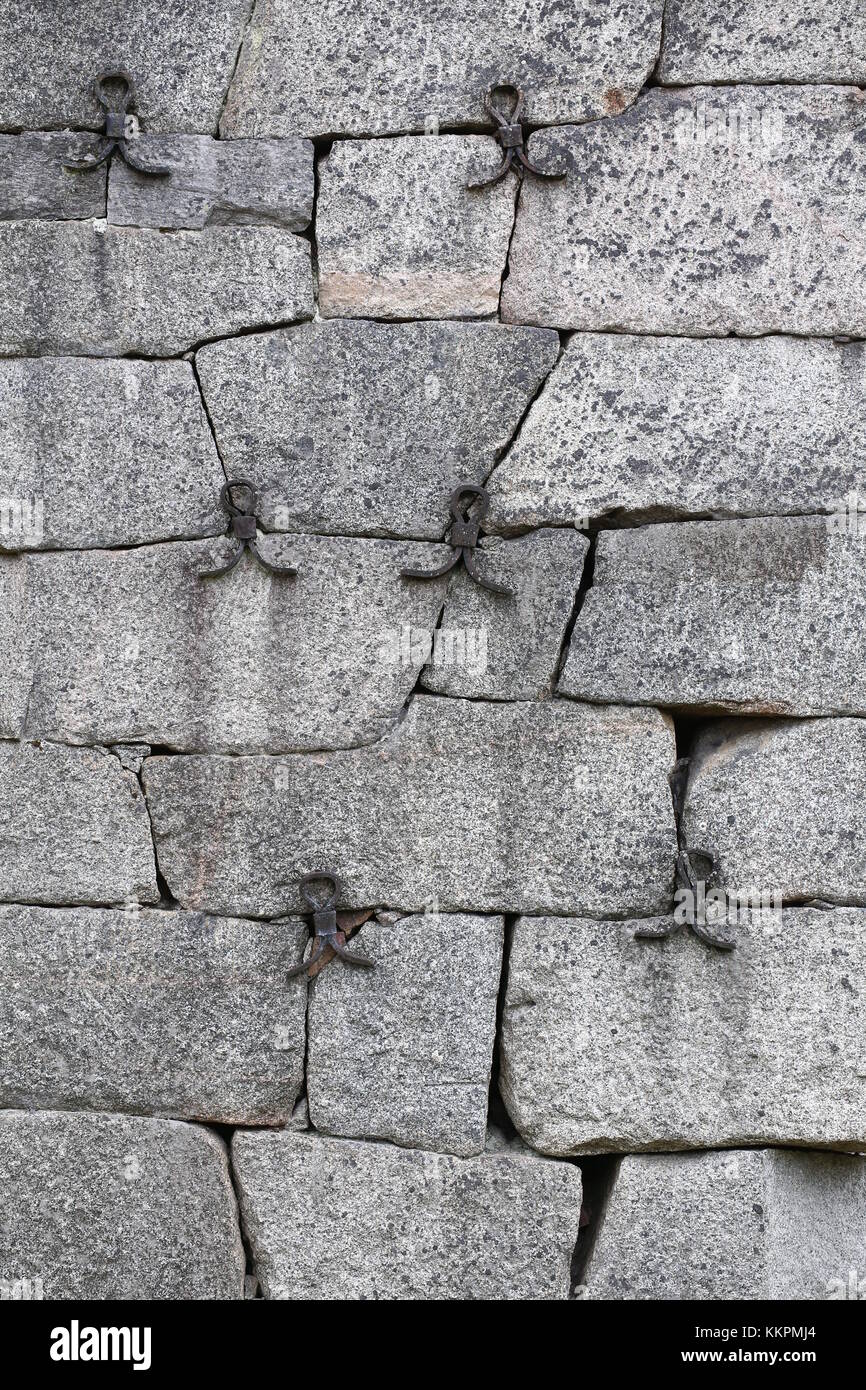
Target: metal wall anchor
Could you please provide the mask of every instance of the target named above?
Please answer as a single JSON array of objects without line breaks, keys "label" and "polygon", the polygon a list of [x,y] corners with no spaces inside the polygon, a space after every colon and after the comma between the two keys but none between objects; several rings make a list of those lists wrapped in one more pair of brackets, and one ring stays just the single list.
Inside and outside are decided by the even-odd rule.
[{"label": "metal wall anchor", "polygon": [[[521,119],[524,103],[524,91],[512,83],[499,83],[491,86],[484,95],[484,107],[496,126],[494,134],[505,153],[500,167],[492,176],[470,182],[465,186],[469,189],[485,187],[498,183],[513,167],[520,181],[525,170],[540,178],[551,180],[560,180],[566,177],[566,172],[556,173],[544,171],[530,161],[524,149],[524,137]],[[510,115],[505,115],[493,104],[493,94],[498,91],[515,93],[515,102]]]},{"label": "metal wall anchor", "polygon": [[[735,950],[736,942],[714,932],[708,924],[704,914],[703,919],[695,910],[700,897],[699,883],[705,883],[718,870],[718,859],[709,851],[697,849],[686,849],[678,853],[676,864],[676,890],[686,890],[690,895],[691,906],[687,919],[688,924],[701,941],[716,949],[727,952]],[[637,928],[634,937],[646,939],[669,937],[678,925],[671,919],[670,925],[659,928]],[[693,862],[694,857],[704,859],[709,867],[703,875],[697,875]]]},{"label": "metal wall anchor", "polygon": [[[425,579],[431,579],[443,576],[457,566],[462,559],[467,572],[474,581],[490,591],[511,597],[515,596],[513,590],[483,578],[476,570],[474,552],[479,539],[480,525],[489,507],[489,494],[485,488],[474,484],[461,484],[452,492],[449,506],[453,520],[450,528],[449,543],[454,549],[454,555],[437,569],[429,571],[406,567],[400,571],[402,577]],[[467,496],[478,500],[474,512],[472,500],[465,508],[461,506],[461,499]]]},{"label": "metal wall anchor", "polygon": [[[228,563],[213,570],[199,572],[199,578],[211,578],[220,577],[231,571],[239,562],[245,551],[249,549],[261,566],[278,577],[294,577],[297,572],[294,568],[277,566],[268,561],[261,553],[256,545],[257,529],[257,492],[253,484],[245,478],[230,480],[223,485],[220,494],[220,502],[230,518],[226,534],[233,536],[241,543]],[[245,489],[249,495],[249,505],[245,507],[236,506],[231,498],[234,489]]]},{"label": "metal wall anchor", "polygon": [[[304,874],[299,881],[301,894],[313,913],[314,944],[309,958],[287,972],[289,979],[298,976],[316,965],[328,947],[342,960],[351,965],[371,968],[377,963],[358,952],[349,951],[340,939],[336,910],[337,901],[342,891],[342,884],[340,879],[331,869]],[[330,894],[321,902],[311,893],[309,885],[319,881],[333,885]]]},{"label": "metal wall anchor", "polygon": [[[97,155],[66,163],[64,167],[71,172],[84,172],[97,168],[116,152],[132,168],[143,174],[161,177],[169,176],[172,172],[169,166],[149,164],[136,153],[129,142],[137,139],[139,131],[138,118],[130,108],[136,103],[133,78],[124,70],[100,73],[93,82],[93,94],[106,113],[103,137]],[[114,105],[108,94],[106,84],[111,82],[118,84],[121,90]]]}]

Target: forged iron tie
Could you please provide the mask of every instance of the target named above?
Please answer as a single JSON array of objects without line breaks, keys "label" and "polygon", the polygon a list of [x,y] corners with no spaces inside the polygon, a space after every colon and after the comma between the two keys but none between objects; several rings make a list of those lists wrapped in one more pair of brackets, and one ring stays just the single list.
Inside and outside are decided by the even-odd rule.
[{"label": "forged iron tie", "polygon": [[[115,151],[133,169],[143,174],[161,177],[169,176],[172,172],[169,166],[146,163],[133,149],[131,143],[138,138],[139,130],[138,118],[131,109],[135,104],[134,82],[129,73],[123,70],[100,73],[93,82],[93,93],[105,112],[104,131],[97,156],[65,163],[64,167],[71,172],[86,172],[98,167],[109,159]],[[114,104],[109,96],[106,84],[111,82],[118,84],[121,90]]]},{"label": "forged iron tie", "polygon": [[[261,553],[257,545],[257,507],[258,497],[255,487],[249,480],[241,478],[227,481],[220,491],[220,503],[229,516],[229,525],[226,533],[240,542],[236,552],[226,564],[213,570],[199,572],[198,578],[217,578],[229,573],[238,563],[248,548],[260,565],[270,573],[280,577],[294,577],[297,572],[294,568],[277,566],[268,561]],[[249,505],[245,507],[235,505],[232,496],[234,489],[245,489],[248,494]]]},{"label": "forged iron tie", "polygon": [[[440,577],[448,573],[462,561],[471,579],[490,591],[510,597],[515,597],[514,590],[486,579],[478,572],[475,563],[475,548],[478,543],[481,523],[489,507],[489,494],[485,488],[474,484],[462,484],[453,491],[449,503],[452,519],[449,541],[454,550],[453,556],[438,568],[428,571],[412,568],[405,568],[400,571],[401,576],[410,578],[431,579]],[[467,496],[476,499],[478,504],[473,514],[473,500],[464,509],[460,501]]]},{"label": "forged iron tie", "polygon": [[[697,849],[686,849],[678,852],[676,864],[676,889],[690,892],[692,908],[686,921],[698,938],[706,944],[721,951],[729,952],[735,950],[736,942],[714,933],[707,923],[698,919],[695,909],[699,894],[698,885],[701,881],[705,883],[718,868],[718,859],[709,851]],[[644,939],[658,939],[670,936],[678,925],[672,921],[668,927],[654,929],[646,928],[636,930],[634,937]],[[703,858],[710,865],[708,873],[701,878],[695,873],[693,858]]]},{"label": "forged iron tie", "polygon": [[[566,172],[557,173],[544,171],[531,162],[525,151],[523,129],[521,120],[524,104],[524,91],[512,83],[499,83],[491,86],[484,95],[484,106],[495,125],[494,135],[504,151],[503,160],[498,170],[491,176],[470,182],[466,185],[467,189],[487,187],[500,181],[513,168],[521,181],[525,170],[542,179],[557,180],[566,178]],[[513,108],[509,115],[504,115],[493,102],[493,96],[496,91],[512,92],[516,95]]]},{"label": "forged iron tie", "polygon": [[[309,958],[288,971],[288,978],[296,977],[307,971],[319,961],[328,946],[334,954],[349,965],[371,968],[375,966],[376,962],[357,952],[350,951],[338,938],[336,906],[342,891],[342,881],[332,870],[307,873],[299,880],[300,892],[313,913],[314,944]],[[311,893],[309,884],[320,882],[332,884],[332,892],[321,902]]]}]

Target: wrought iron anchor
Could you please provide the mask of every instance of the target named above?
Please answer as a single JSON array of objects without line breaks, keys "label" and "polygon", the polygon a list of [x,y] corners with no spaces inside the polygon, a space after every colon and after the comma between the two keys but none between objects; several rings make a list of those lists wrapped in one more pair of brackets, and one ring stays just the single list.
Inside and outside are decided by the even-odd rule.
[{"label": "wrought iron anchor", "polygon": [[[294,568],[277,566],[268,561],[261,553],[256,542],[258,533],[257,524],[258,494],[253,484],[247,479],[240,478],[227,481],[220,490],[220,503],[229,516],[229,524],[226,534],[232,536],[240,542],[236,552],[226,564],[213,570],[200,571],[198,577],[202,579],[220,577],[230,572],[238,563],[248,548],[260,565],[270,573],[283,578],[294,577],[297,572]],[[248,494],[248,506],[236,506],[232,497],[234,489],[245,489]]]},{"label": "wrought iron anchor", "polygon": [[[470,182],[466,185],[467,189],[487,187],[500,181],[513,168],[521,181],[525,170],[539,178],[550,180],[560,180],[566,177],[566,172],[548,172],[541,169],[530,161],[524,147],[524,136],[521,118],[524,105],[524,91],[513,83],[498,83],[492,85],[484,95],[484,106],[495,125],[494,135],[504,151],[503,160],[498,170],[491,176]],[[515,93],[515,99],[512,111],[507,115],[503,114],[493,102],[493,94],[498,91]]]},{"label": "wrought iron anchor", "polygon": [[[699,883],[705,883],[718,870],[718,860],[713,853],[705,850],[690,848],[678,852],[676,864],[676,890],[686,890],[690,895],[690,906],[686,920],[687,924],[699,939],[707,945],[724,952],[734,951],[736,942],[712,931],[705,918],[702,921],[696,910],[700,894]],[[670,925],[660,928],[637,928],[635,938],[656,939],[671,936],[678,924],[671,919]],[[693,860],[697,858],[704,859],[709,866],[707,872],[702,875],[697,874]]]},{"label": "wrought iron anchor", "polygon": [[[96,168],[109,159],[115,151],[130,167],[143,174],[159,177],[171,176],[171,168],[165,165],[149,164],[136,154],[130,142],[134,142],[139,136],[138,118],[130,108],[135,104],[134,82],[130,74],[123,70],[100,73],[93,82],[94,95],[105,112],[103,138],[96,156],[65,163],[64,167],[71,172],[86,172]],[[106,83],[118,83],[120,91],[115,104],[109,96]]]},{"label": "wrought iron anchor", "polygon": [[[462,561],[471,579],[481,586],[493,592],[510,597],[516,596],[512,589],[484,578],[477,570],[475,562],[475,549],[479,539],[481,523],[489,507],[489,493],[484,487],[474,484],[461,484],[452,492],[449,505],[452,518],[448,543],[454,548],[454,555],[439,567],[429,571],[407,567],[400,571],[401,576],[409,578],[428,579],[438,578],[448,573]],[[476,500],[477,505],[471,500],[465,507],[460,504],[465,496]]]},{"label": "wrought iron anchor", "polygon": [[[351,951],[339,940],[336,907],[342,892],[342,881],[331,869],[304,874],[299,881],[300,892],[313,913],[314,944],[309,958],[288,971],[288,978],[296,977],[307,971],[318,962],[328,947],[342,960],[350,965],[374,969],[376,962],[356,951]],[[332,890],[323,901],[318,900],[309,889],[314,882],[331,883]]]}]

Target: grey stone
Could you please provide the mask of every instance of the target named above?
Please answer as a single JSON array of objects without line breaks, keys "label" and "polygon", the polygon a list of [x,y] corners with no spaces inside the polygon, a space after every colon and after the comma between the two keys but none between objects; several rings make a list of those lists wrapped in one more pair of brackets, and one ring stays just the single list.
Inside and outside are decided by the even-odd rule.
[{"label": "grey stone", "polygon": [[3,1107],[116,1111],[248,1125],[281,1124],[289,1121],[304,1075],[306,989],[300,980],[287,981],[287,971],[300,960],[308,932],[300,922],[260,923],[168,911],[10,906],[0,909],[0,1100]]},{"label": "grey stone", "polygon": [[105,217],[106,204],[106,171],[103,165],[95,175],[89,173],[85,176],[66,170],[63,164],[93,155],[99,142],[96,136],[70,132],[55,134],[34,131],[13,135],[0,135],[0,219],[76,219]]},{"label": "grey stone", "polygon": [[547,524],[580,525],[604,517],[664,520],[691,516],[722,517],[834,511],[858,483],[866,446],[866,366],[862,345],[780,337],[753,339],[693,339],[580,333],[574,336],[528,415],[515,442],[490,477],[489,530],[507,531]]},{"label": "grey stone", "polygon": [[251,7],[251,0],[139,0],[132,14],[125,0],[84,0],[71,10],[64,0],[1,0],[0,19],[5,39],[0,59],[0,128],[57,128],[69,125],[102,128],[104,113],[91,91],[97,73],[122,69],[131,72],[137,87],[137,110],[147,131],[215,132]]},{"label": "grey stone", "polygon": [[866,334],[866,284],[862,272],[866,248],[860,199],[866,173],[866,99],[857,87],[745,87],[649,91],[619,120],[537,132],[528,143],[529,156],[544,167],[564,158],[570,176],[562,183],[524,181],[502,297],[502,318],[563,328],[722,336],[782,332],[821,336]]},{"label": "grey stone", "polygon": [[108,187],[108,222],[117,224],[178,229],[193,229],[221,225],[278,225],[296,232],[305,230],[312,217],[314,189],[313,145],[302,139],[219,141],[203,134],[199,136],[159,136],[147,141],[147,157],[151,162],[167,165],[172,170],[170,178],[152,178],[137,172],[122,160],[113,160]]},{"label": "grey stone", "polygon": [[429,690],[452,695],[510,700],[529,700],[550,697],[567,626],[572,614],[589,542],[573,532],[544,530],[513,540],[487,539],[476,552],[477,569],[484,578],[511,588],[515,597],[494,594],[472,581],[462,565],[452,578],[439,628],[427,640],[432,643],[430,659],[422,674],[422,684]]},{"label": "grey stone", "polygon": [[0,1110],[0,1177],[4,1198],[0,1213],[0,1277],[7,1281],[40,1280],[45,1300],[221,1300],[242,1298],[245,1260],[225,1148],[219,1139],[206,1129],[182,1123],[116,1115]]},{"label": "grey stone", "polygon": [[659,81],[679,84],[711,82],[803,82],[866,83],[866,15],[861,5],[845,0],[832,0],[817,6],[810,0],[728,0],[721,6],[717,0],[669,0],[665,12],[664,40],[658,70]]},{"label": "grey stone", "polygon": [[466,189],[467,180],[489,176],[501,162],[501,148],[489,136],[430,136],[371,141],[338,141],[321,164],[316,223],[319,273],[319,304],[322,317],[374,317],[386,319],[478,318],[497,314],[514,215],[515,189],[508,179],[482,190]]},{"label": "grey stone", "polygon": [[786,517],[738,521],[679,523],[602,533],[598,539],[594,577],[574,629],[559,689],[566,694],[593,700],[614,700],[717,712],[812,715],[866,712],[866,674],[863,669],[861,633],[866,619],[866,577],[863,536],[833,530],[829,517]]},{"label": "grey stone", "polygon": [[504,931],[503,918],[431,913],[389,924],[368,921],[350,943],[377,963],[373,970],[351,970],[334,961],[316,980],[310,1001],[307,1084],[311,1120],[316,1131],[345,1137],[383,1139],[405,1146],[469,1156],[483,1152]]},{"label": "grey stone", "polygon": [[448,520],[448,497],[460,482],[482,483],[512,437],[526,408],[556,360],[560,341],[554,332],[493,324],[417,323],[395,324],[328,320],[302,324],[286,330],[207,345],[197,353],[196,364],[210,415],[228,471],[255,479],[260,489],[260,516],[269,529],[443,538]]},{"label": "grey stone", "polygon": [[622,1159],[584,1279],[586,1298],[615,1300],[824,1300],[866,1262],[866,1160],[851,1156],[785,1152],[771,1149],[700,1154],[635,1156]]},{"label": "grey stone", "polygon": [[158,899],[150,826],[144,798],[134,775],[122,769],[119,760],[102,748],[74,749],[51,743],[0,743],[0,900],[49,904],[79,903],[152,902]]},{"label": "grey stone", "polygon": [[581,1201],[581,1175],[575,1166],[533,1158],[493,1155],[467,1159],[284,1131],[233,1136],[232,1155],[243,1219],[266,1298],[277,1299],[462,1299],[563,1299],[568,1297],[570,1263],[577,1235]]},{"label": "grey stone", "polygon": [[858,828],[866,815],[866,726],[862,719],[815,720],[717,721],[701,732],[694,749],[683,815],[683,832],[687,845],[714,853],[719,859],[718,884],[741,893],[756,888],[781,895],[786,903],[816,899],[866,904],[866,851]]},{"label": "grey stone", "polygon": [[197,908],[269,916],[302,908],[296,878],[317,863],[333,865],[345,880],[345,907],[388,906],[420,911],[433,902],[438,910],[650,915],[670,908],[676,837],[667,774],[674,761],[673,727],[658,711],[584,707],[570,703],[498,704],[417,696],[404,719],[380,744],[338,753],[271,758],[153,757],[143,772],[162,871],[178,901]]},{"label": "grey stone", "polygon": [[737,950],[729,954],[710,950],[685,928],[660,942],[635,939],[635,923],[521,917],[516,924],[511,947],[503,1022],[500,1084],[511,1118],[526,1141],[542,1152],[557,1155],[765,1143],[866,1149],[866,1067],[860,987],[866,968],[866,913],[860,909],[774,908],[730,904]]},{"label": "grey stone", "polygon": [[224,530],[226,517],[218,506],[219,490],[225,480],[189,363],[40,358],[0,361],[0,548],[28,549],[131,545]]},{"label": "grey stone", "polygon": [[131,353],[164,356],[180,353],[201,340],[229,335],[247,327],[312,316],[313,300],[309,243],[281,229],[260,227],[210,228],[200,232],[173,232],[115,227],[99,222],[25,222],[0,223],[0,356],[80,354],[107,357]]},{"label": "grey stone", "polygon": [[348,6],[336,0],[259,0],[243,48],[221,126],[223,136],[270,134],[384,134],[486,122],[480,97],[492,82],[517,79],[527,90],[527,118],[535,124],[587,119],[618,113],[633,100],[654,67],[661,39],[661,0],[633,0],[600,10],[584,2],[563,12],[535,0],[507,0],[494,11],[477,0],[459,0],[446,6],[418,8],[407,22],[396,23],[387,2]]},{"label": "grey stone", "polygon": [[117,550],[34,554],[6,564],[28,566],[20,629],[30,644],[32,675],[25,719],[21,705],[21,677],[13,666],[9,699],[11,732],[77,743],[146,742],[183,750],[245,752],[306,750],[373,742],[393,723],[413,690],[425,653],[405,651],[398,639],[403,626],[432,629],[443,604],[447,579],[414,585],[399,574],[404,565],[432,568],[443,559],[444,547],[409,542],[298,536],[261,539],[261,553],[275,563],[297,567],[296,578],[271,577],[250,554],[224,578],[201,579],[198,574],[227,562],[239,544],[233,537]]}]

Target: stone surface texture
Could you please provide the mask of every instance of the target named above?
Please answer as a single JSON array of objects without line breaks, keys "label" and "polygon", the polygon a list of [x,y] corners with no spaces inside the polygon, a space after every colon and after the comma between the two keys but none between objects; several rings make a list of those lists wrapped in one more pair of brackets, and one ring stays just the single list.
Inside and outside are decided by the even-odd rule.
[{"label": "stone surface texture", "polygon": [[268,917],[302,908],[296,880],[313,863],[341,865],[346,907],[386,906],[420,911],[433,902],[440,911],[531,912],[652,915],[670,909],[676,846],[668,777],[675,755],[672,726],[656,711],[530,703],[502,704],[415,696],[403,721],[379,744],[351,751],[273,758],[151,757],[142,770],[161,870],[175,897],[188,908]]},{"label": "stone surface texture", "polygon": [[503,918],[429,913],[388,922],[367,922],[351,944],[377,963],[365,971],[327,969],[317,978],[310,1001],[307,1079],[310,1115],[314,1128],[324,1134],[385,1140],[404,1146],[468,1156],[483,1152],[504,935]]},{"label": "stone surface texture", "polygon": [[862,271],[866,249],[859,198],[866,169],[866,102],[858,87],[709,87],[648,91],[622,118],[536,133],[528,143],[529,156],[544,168],[564,159],[570,174],[564,182],[524,181],[502,298],[502,316],[510,321],[574,329],[723,337],[730,333],[746,336],[780,332],[816,336],[865,335],[866,295]]},{"label": "stone surface texture", "polygon": [[659,81],[680,84],[712,82],[814,82],[863,84],[866,80],[866,13],[858,0],[834,0],[818,5],[809,0],[730,0],[722,6],[717,0],[668,0],[665,11],[664,41],[658,68]]},{"label": "stone surface texture", "polygon": [[864,1205],[866,1201],[866,1161],[861,1157],[764,1150],[700,1154],[636,1156],[622,1159],[607,1205],[604,1223],[584,1277],[585,1295],[592,1299],[711,1300],[821,1300],[827,1298],[832,1280],[847,1281],[849,1269],[862,1267],[864,1252]]},{"label": "stone surface texture", "polygon": [[79,219],[104,217],[106,209],[106,170],[104,164],[97,172],[77,173],[64,169],[64,163],[93,157],[98,147],[98,137],[81,133],[65,132],[54,134],[37,131],[11,135],[0,135],[0,220],[38,219]]},{"label": "stone surface texture", "polygon": [[235,1135],[231,1152],[241,1205],[259,1280],[268,1298],[487,1300],[565,1299],[569,1291],[569,1266],[577,1234],[581,1203],[581,1177],[575,1166],[529,1157],[496,1154],[467,1159],[284,1131]]},{"label": "stone surface texture", "polygon": [[0,1110],[0,1183],[5,1197],[0,1211],[0,1276],[4,1281],[41,1280],[45,1300],[225,1300],[242,1298],[245,1263],[225,1145],[207,1129],[177,1122],[117,1115],[19,1111]]},{"label": "stone surface texture", "polygon": [[610,7],[583,0],[564,11],[535,0],[507,0],[494,11],[474,0],[397,11],[385,0],[349,0],[257,0],[221,125],[223,136],[378,134],[486,123],[481,97],[492,82],[518,79],[527,90],[527,118],[537,124],[615,115],[631,102],[651,72],[660,48],[662,0],[627,0]]},{"label": "stone surface texture", "polygon": [[287,983],[286,972],[300,960],[307,933],[299,922],[258,923],[175,912],[7,906],[0,909],[0,1040],[0,1104],[9,1107],[114,1111],[252,1125],[287,1123],[303,1083],[306,993],[300,980]]},{"label": "stone surface texture", "polygon": [[384,324],[372,322],[325,320],[205,346],[196,355],[197,370],[222,457],[231,473],[253,477],[260,491],[260,517],[268,529],[442,539],[449,519],[448,498],[461,482],[483,483],[518,428],[522,416],[556,361],[559,343],[553,331],[499,325],[437,322]]},{"label": "stone surface texture", "polygon": [[501,1084],[509,1112],[521,1135],[537,1150],[557,1156],[588,1153],[792,1143],[860,1150],[866,1149],[866,1056],[860,983],[866,967],[866,918],[862,909],[773,908],[769,901],[764,911],[736,906],[735,952],[714,952],[682,927],[665,942],[635,939],[635,923],[523,917],[513,935],[502,1029]]}]

